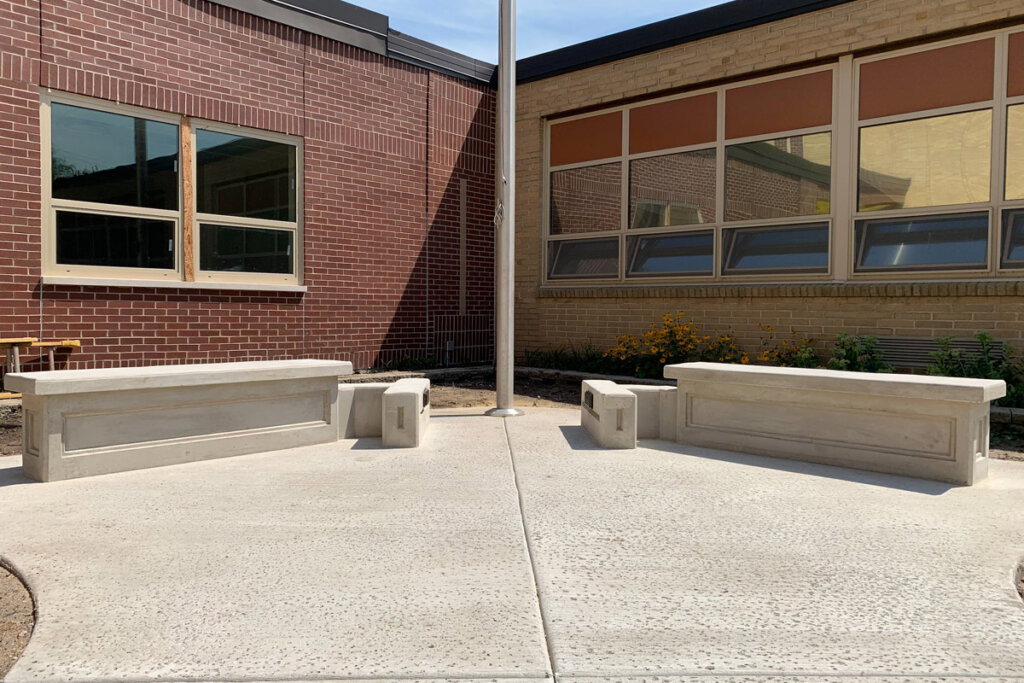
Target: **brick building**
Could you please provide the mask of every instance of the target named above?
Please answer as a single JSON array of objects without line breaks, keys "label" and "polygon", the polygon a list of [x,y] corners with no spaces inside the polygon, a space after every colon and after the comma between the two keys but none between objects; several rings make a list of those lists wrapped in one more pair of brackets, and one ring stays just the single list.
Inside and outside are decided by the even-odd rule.
[{"label": "brick building", "polygon": [[[65,368],[302,357],[337,358],[365,367],[447,353],[451,360],[465,360],[475,351],[452,343],[470,328],[489,328],[493,297],[493,204],[494,112],[493,67],[390,30],[387,17],[340,2],[312,0],[0,0],[0,337],[81,338],[84,348],[60,359]],[[490,338],[475,341],[488,350]]]},{"label": "brick building", "polygon": [[517,350],[557,347],[566,340],[608,348],[617,334],[641,332],[667,312],[685,311],[707,334],[733,331],[749,350],[758,348],[761,323],[828,342],[839,332],[875,335],[911,345],[940,336],[968,337],[980,330],[1024,348],[1024,5],[1020,1],[902,0],[738,0],[723,5],[519,61],[517,99]]}]

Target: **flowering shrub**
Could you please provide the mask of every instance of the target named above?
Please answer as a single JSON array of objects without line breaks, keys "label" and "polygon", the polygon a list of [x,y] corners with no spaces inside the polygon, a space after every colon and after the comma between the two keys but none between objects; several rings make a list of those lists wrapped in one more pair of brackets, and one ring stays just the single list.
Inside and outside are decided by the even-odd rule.
[{"label": "flowering shrub", "polygon": [[749,363],[749,357],[737,345],[731,334],[714,337],[699,334],[692,321],[686,319],[684,312],[674,314],[666,314],[660,324],[654,323],[642,336],[624,335],[617,337],[617,344],[603,355],[616,372],[641,377],[662,377],[664,365],[696,360],[732,363]]},{"label": "flowering shrub", "polygon": [[760,339],[762,348],[756,359],[756,363],[784,367],[815,368],[820,367],[821,363],[811,345],[813,339],[800,337],[794,332],[786,339],[778,339],[774,330],[771,326],[764,324],[759,324],[762,334]]}]

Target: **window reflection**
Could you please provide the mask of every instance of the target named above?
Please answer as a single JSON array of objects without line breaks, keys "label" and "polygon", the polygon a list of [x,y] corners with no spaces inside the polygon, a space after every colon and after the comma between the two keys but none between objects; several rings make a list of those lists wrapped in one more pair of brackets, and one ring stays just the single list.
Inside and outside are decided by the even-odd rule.
[{"label": "window reflection", "polygon": [[550,233],[556,235],[619,230],[621,221],[621,202],[622,188],[621,163],[606,164],[552,172],[550,187]]},{"label": "window reflection", "polygon": [[135,268],[174,269],[174,222],[129,217],[59,211],[56,214],[56,263],[64,265],[79,265]]},{"label": "window reflection", "polygon": [[651,157],[635,160],[630,163],[630,228],[638,228],[715,223],[716,154],[714,149]]},{"label": "window reflection", "polygon": [[1006,163],[1006,180],[1005,199],[1010,200],[1024,199],[1024,104],[1008,107]]},{"label": "window reflection", "polygon": [[987,261],[988,229],[988,213],[974,213],[948,216],[934,216],[865,221],[859,222],[856,228],[857,252],[857,270],[922,270],[984,267]]},{"label": "window reflection", "polygon": [[729,146],[726,150],[725,220],[731,221],[817,215],[826,215],[831,212],[830,195],[831,133],[821,133]]},{"label": "window reflection", "polygon": [[628,243],[628,276],[682,275],[709,275],[713,273],[713,258],[714,236],[711,230],[668,235],[650,235],[630,237]]},{"label": "window reflection", "polygon": [[564,278],[597,278],[618,277],[618,238],[611,239],[555,241],[549,243],[549,277],[553,279]]},{"label": "window reflection", "polygon": [[865,211],[950,205],[989,201],[990,191],[991,139],[991,109],[861,128],[860,143],[858,210]]},{"label": "window reflection", "polygon": [[727,274],[756,273],[778,271],[826,272],[828,267],[829,232],[827,223],[796,227],[744,228],[723,230],[724,263],[723,272]]},{"label": "window reflection", "polygon": [[55,102],[51,104],[51,162],[52,194],[53,198],[170,210],[178,210],[178,159],[179,149],[178,126],[124,115],[78,107]]},{"label": "window reflection", "polygon": [[231,271],[236,272],[292,274],[294,235],[293,231],[201,224],[200,229],[200,269],[206,271]]},{"label": "window reflection", "polygon": [[197,211],[205,213],[294,222],[296,218],[296,149],[293,145],[199,129],[196,133]]}]

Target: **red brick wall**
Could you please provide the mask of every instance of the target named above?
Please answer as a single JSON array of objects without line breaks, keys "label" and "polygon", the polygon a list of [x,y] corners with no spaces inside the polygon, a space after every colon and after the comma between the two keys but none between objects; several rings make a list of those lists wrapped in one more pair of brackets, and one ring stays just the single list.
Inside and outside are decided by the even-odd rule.
[{"label": "red brick wall", "polygon": [[[468,181],[466,313],[490,314],[492,303],[492,250],[494,97],[491,89],[408,65],[200,0],[0,0],[0,335],[82,339],[84,348],[63,359],[67,367],[117,366],[262,358],[319,357],[350,359],[360,368],[432,352],[431,329],[439,313],[459,313],[460,180]],[[39,86],[189,116],[304,137],[304,295],[230,290],[144,289],[40,285]]]}]

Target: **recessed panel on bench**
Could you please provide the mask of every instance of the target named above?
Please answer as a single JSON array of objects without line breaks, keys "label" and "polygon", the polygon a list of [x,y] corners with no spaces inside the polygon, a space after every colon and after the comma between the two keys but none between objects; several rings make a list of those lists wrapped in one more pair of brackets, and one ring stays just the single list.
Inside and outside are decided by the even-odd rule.
[{"label": "recessed panel on bench", "polygon": [[90,412],[69,413],[64,416],[64,450],[70,456],[82,451],[119,446],[137,445],[200,437],[214,438],[218,435],[260,430],[261,431],[328,423],[331,398],[325,391],[302,394],[266,397],[248,400],[200,401],[174,407],[157,407],[132,411]]},{"label": "recessed panel on bench", "polygon": [[686,426],[747,435],[835,446],[851,449],[867,449],[899,455],[953,460],[954,420],[937,416],[905,415],[896,413],[838,409],[811,405],[761,401],[744,401],[733,398],[713,398],[689,394],[687,398]]}]

